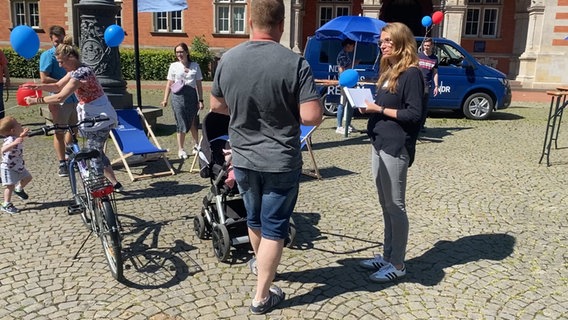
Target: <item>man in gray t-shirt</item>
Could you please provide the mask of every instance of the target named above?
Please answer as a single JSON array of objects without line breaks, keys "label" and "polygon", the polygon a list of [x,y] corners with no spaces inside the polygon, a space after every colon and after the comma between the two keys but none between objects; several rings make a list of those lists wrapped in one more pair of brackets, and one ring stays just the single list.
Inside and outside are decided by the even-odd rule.
[{"label": "man in gray t-shirt", "polygon": [[302,163],[300,145],[300,125],[319,125],[322,120],[322,108],[309,65],[302,57],[279,44],[284,26],[284,5],[282,0],[256,0],[251,3],[251,41],[241,44],[224,54],[216,71],[211,93],[211,111],[230,115],[229,134],[232,150],[235,177],[247,211],[247,222],[250,241],[256,256],[248,263],[254,273],[258,273],[256,293],[250,308],[252,314],[264,314],[284,299],[284,294],[278,287],[271,286],[280,260],[285,239],[288,235],[289,220],[297,199]]}]

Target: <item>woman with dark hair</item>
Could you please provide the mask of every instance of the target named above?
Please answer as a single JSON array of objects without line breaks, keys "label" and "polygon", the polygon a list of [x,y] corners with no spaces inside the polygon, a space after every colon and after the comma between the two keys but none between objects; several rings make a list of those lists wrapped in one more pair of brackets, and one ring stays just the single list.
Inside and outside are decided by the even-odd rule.
[{"label": "woman with dark hair", "polygon": [[418,58],[415,38],[409,28],[401,23],[389,23],[381,30],[380,47],[382,54],[380,65],[380,75],[377,85],[375,103],[367,101],[367,108],[361,110],[371,114],[366,128],[372,144],[372,170],[384,219],[384,248],[383,255],[377,255],[372,259],[360,261],[362,267],[375,271],[370,277],[371,281],[382,282],[393,281],[406,275],[406,268],[404,263],[409,231],[409,225],[405,202],[405,197],[408,169],[413,163],[416,143],[425,111],[424,104],[424,85],[422,73],[418,66]]},{"label": "woman with dark hair", "polygon": [[170,65],[167,77],[167,81],[164,94],[164,99],[160,105],[166,108],[171,91],[171,103],[176,123],[178,148],[178,155],[180,159],[187,159],[188,155],[184,149],[185,137],[187,132],[191,132],[194,145],[193,154],[196,154],[198,142],[198,131],[197,114],[199,110],[203,109],[203,96],[202,83],[203,77],[199,65],[191,60],[188,46],[184,43],[179,43],[174,49],[177,61]]}]

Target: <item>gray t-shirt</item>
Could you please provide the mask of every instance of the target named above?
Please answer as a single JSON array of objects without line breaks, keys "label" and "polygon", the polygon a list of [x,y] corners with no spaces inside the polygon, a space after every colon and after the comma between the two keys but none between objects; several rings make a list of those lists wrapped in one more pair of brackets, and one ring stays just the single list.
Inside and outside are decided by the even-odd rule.
[{"label": "gray t-shirt", "polygon": [[300,125],[299,104],[319,98],[310,68],[303,57],[273,41],[248,41],[233,48],[223,55],[216,71],[211,93],[215,97],[224,98],[230,110],[229,136],[233,154],[233,166],[263,172],[287,172],[300,169],[302,165],[300,145]]}]

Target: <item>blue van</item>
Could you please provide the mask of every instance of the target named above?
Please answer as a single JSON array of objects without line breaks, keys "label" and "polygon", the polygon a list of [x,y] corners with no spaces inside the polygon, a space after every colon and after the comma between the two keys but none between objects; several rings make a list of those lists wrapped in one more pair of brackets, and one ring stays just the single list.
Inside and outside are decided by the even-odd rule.
[{"label": "blue van", "polygon": [[[464,49],[453,41],[442,38],[434,38],[434,52],[439,58],[439,94],[435,97],[431,96],[428,105],[429,110],[443,109],[460,111],[469,119],[480,120],[489,118],[492,112],[507,108],[511,102],[511,89],[505,74],[493,68],[480,63]],[[312,69],[315,79],[337,79],[337,68],[335,59],[341,48],[341,40],[319,40],[314,37],[310,37],[305,48],[304,56]],[[357,43],[356,59],[361,61],[355,68],[359,73],[361,82],[374,82],[378,77],[378,69],[380,50],[376,44],[369,44]],[[321,85],[319,87],[325,108],[324,113],[328,115],[334,115],[339,98],[340,90],[337,86],[329,86]],[[418,48],[424,37],[416,37]],[[364,84],[367,86],[374,90],[374,86],[370,84]]]}]

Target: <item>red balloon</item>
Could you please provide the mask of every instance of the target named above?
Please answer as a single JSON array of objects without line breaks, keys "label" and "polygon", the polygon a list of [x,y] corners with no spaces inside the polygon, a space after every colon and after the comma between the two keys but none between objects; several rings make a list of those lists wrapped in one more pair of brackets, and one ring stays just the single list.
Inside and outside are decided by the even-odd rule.
[{"label": "red balloon", "polygon": [[444,15],[442,11],[437,11],[432,14],[432,22],[435,24],[439,24],[443,19]]},{"label": "red balloon", "polygon": [[28,105],[25,100],[26,97],[41,97],[42,95],[42,91],[40,90],[35,90],[28,88],[24,87],[27,85],[33,85],[36,83],[26,83],[24,84],[19,86],[17,92],[16,97],[18,105],[23,106],[28,106]]}]

